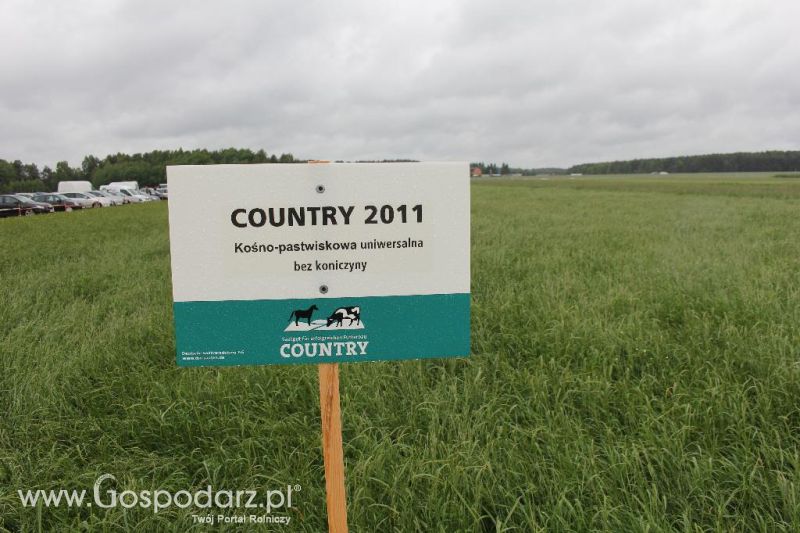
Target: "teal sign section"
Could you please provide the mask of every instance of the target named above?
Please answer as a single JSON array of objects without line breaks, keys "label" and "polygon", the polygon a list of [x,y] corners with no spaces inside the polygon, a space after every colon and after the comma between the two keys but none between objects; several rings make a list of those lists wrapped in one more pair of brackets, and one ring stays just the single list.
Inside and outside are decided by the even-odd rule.
[{"label": "teal sign section", "polygon": [[450,294],[340,298],[226,301],[194,301],[174,303],[178,366],[221,366],[353,362],[467,356],[470,352],[470,295],[466,293]]}]

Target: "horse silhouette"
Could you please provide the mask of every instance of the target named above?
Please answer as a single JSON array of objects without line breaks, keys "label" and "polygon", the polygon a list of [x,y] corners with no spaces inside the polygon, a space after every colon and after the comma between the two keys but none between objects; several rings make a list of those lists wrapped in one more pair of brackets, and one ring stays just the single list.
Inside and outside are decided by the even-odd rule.
[{"label": "horse silhouette", "polygon": [[290,321],[294,318],[295,325],[298,326],[300,319],[306,319],[310,327],[311,323],[311,318],[314,311],[318,309],[316,305],[312,305],[311,307],[305,310],[296,310],[292,311],[289,319]]}]

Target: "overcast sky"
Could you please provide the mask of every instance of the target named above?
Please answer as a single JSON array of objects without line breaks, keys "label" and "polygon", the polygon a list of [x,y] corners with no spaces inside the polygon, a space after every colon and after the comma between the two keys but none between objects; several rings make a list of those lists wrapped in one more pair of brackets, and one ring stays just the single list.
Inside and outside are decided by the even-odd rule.
[{"label": "overcast sky", "polygon": [[254,1],[250,2],[40,1],[0,1],[0,158],[52,165],[63,158],[78,167],[84,155],[175,148],[247,147],[306,158],[348,159],[397,158],[506,161],[515,166],[561,166],[590,161],[729,151],[800,148],[800,45],[797,38],[800,4],[797,0],[419,1]]}]

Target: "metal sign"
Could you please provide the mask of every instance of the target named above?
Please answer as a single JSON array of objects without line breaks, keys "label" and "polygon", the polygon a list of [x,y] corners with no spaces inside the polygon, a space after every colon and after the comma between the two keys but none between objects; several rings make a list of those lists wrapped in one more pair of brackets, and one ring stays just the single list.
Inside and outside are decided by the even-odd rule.
[{"label": "metal sign", "polygon": [[168,166],[170,239],[177,361],[182,366],[329,363],[462,356],[470,352],[470,230],[469,168],[466,163],[361,163],[313,165],[295,164]]}]

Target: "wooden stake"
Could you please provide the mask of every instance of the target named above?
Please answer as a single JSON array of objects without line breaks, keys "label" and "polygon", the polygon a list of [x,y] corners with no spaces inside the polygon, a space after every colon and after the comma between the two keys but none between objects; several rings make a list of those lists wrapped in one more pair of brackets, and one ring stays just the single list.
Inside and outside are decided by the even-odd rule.
[{"label": "wooden stake", "polygon": [[320,402],[322,425],[322,443],[325,473],[328,523],[330,533],[347,533],[346,496],[345,492],[342,435],[339,384],[339,367],[338,363],[319,364],[319,371]]}]

